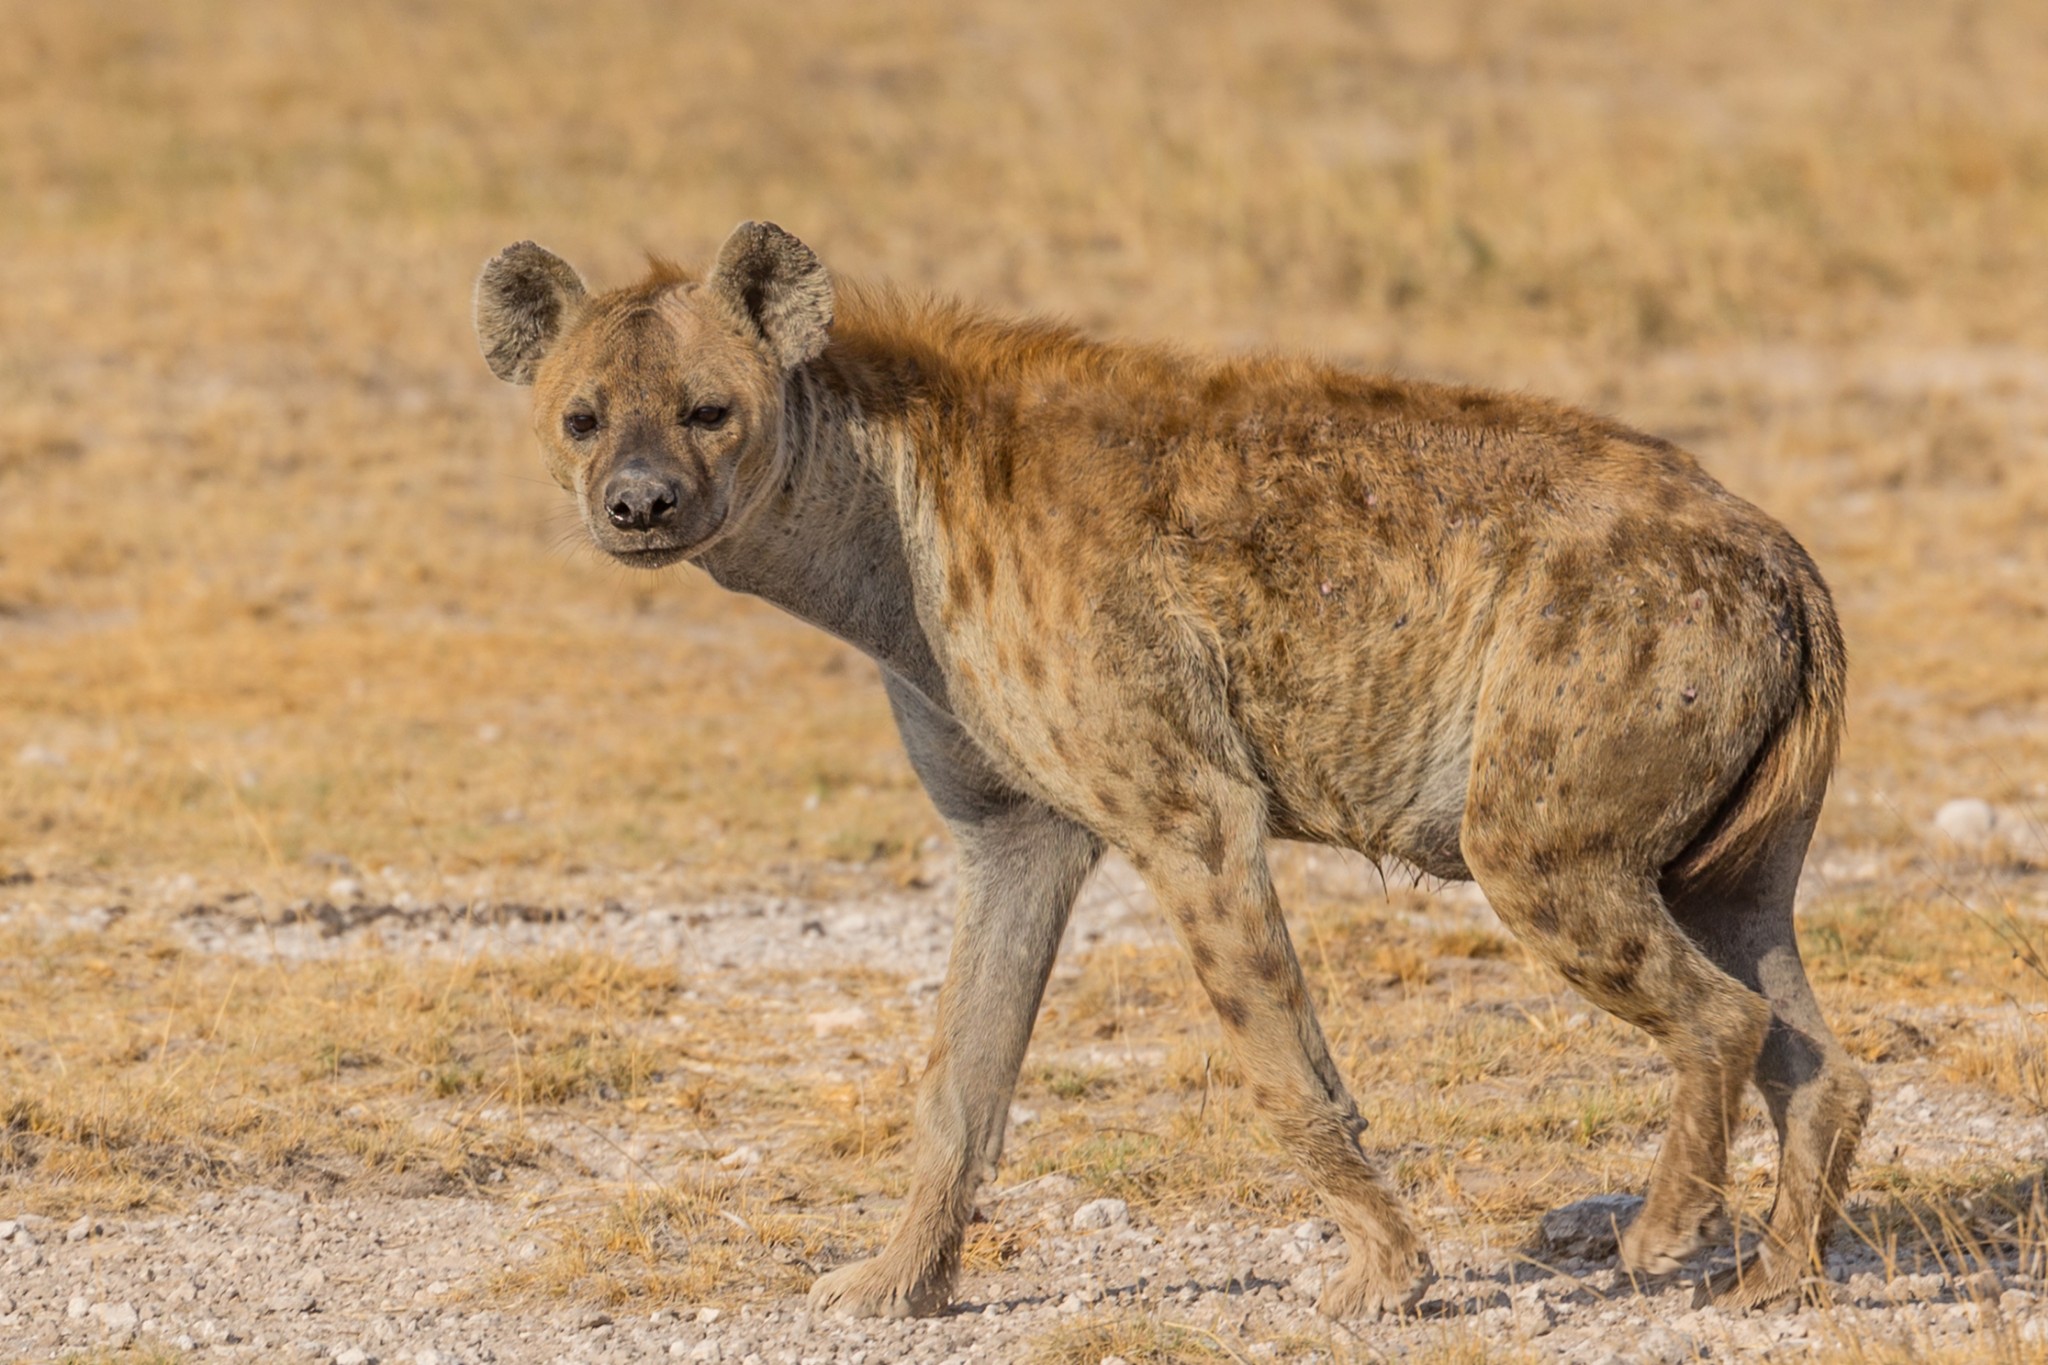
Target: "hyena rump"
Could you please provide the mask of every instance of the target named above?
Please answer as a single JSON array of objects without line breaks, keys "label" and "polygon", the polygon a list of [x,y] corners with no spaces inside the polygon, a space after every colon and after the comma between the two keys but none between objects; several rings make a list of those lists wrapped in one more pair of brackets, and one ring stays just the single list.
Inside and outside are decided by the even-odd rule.
[{"label": "hyena rump", "polygon": [[1360,1150],[1363,1123],[1319,1029],[1267,870],[1266,840],[1281,835],[1397,857],[1440,877],[1476,879],[1506,924],[1592,1002],[1651,1035],[1676,1072],[1672,1124],[1620,1254],[1633,1271],[1668,1273],[1692,1257],[1723,1208],[1729,1130],[1749,1079],[1762,1091],[1781,1140],[1776,1202],[1756,1255],[1708,1287],[1725,1301],[1755,1304],[1788,1294],[1813,1265],[1844,1187],[1870,1092],[1817,1010],[1792,933],[1793,892],[1838,745],[1845,677],[1844,647],[1823,581],[1794,539],[1668,443],[1541,400],[1375,377],[1301,359],[1206,359],[832,281],[810,249],[771,224],[742,224],[705,274],[659,264],[641,284],[592,296],[565,262],[524,242],[487,263],[476,292],[478,338],[499,377],[533,387],[536,435],[599,547],[629,565],[692,563],[851,642],[879,662],[909,756],[959,844],[964,892],[934,1040],[918,1099],[914,1190],[885,1252],[822,1277],[812,1299],[863,1314],[929,1314],[949,1301],[976,1188],[998,1161],[1011,1093],[1072,900],[1106,844],[1124,850],[1172,921],[1266,1117],[1343,1226],[1353,1254],[1320,1303],[1344,1317],[1412,1306],[1432,1274],[1412,1221]]}]

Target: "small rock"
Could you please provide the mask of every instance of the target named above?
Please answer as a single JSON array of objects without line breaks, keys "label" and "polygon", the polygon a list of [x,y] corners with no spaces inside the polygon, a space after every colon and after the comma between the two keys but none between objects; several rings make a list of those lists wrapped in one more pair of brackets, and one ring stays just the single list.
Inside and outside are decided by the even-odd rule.
[{"label": "small rock", "polygon": [[1653,1327],[1636,1338],[1632,1348],[1632,1359],[1651,1365],[1676,1365],[1696,1359],[1698,1355],[1697,1347],[1691,1338],[1664,1327]]},{"label": "small rock", "polygon": [[1118,1355],[1110,1354],[1101,1358],[1097,1365],[1130,1365],[1125,1358]]},{"label": "small rock", "polygon": [[1944,803],[1934,817],[1934,828],[1954,843],[1967,847],[1981,845],[1989,840],[1995,832],[1998,821],[1997,812],[1988,802],[1977,798],[1957,798]]},{"label": "small rock", "polygon": [[342,877],[331,881],[326,888],[327,899],[337,902],[352,902],[360,898],[363,892],[362,883],[354,878]]},{"label": "small rock", "polygon": [[19,1226],[19,1222],[12,1220],[0,1220],[0,1242],[4,1242],[13,1237]]},{"label": "small rock", "polygon": [[698,1310],[694,1319],[701,1324],[707,1325],[717,1322],[722,1315],[722,1310],[715,1307],[705,1307]]},{"label": "small rock", "polygon": [[860,1030],[870,1023],[872,1017],[866,1009],[855,1007],[811,1013],[807,1018],[816,1038],[823,1039],[840,1033]]},{"label": "small rock", "polygon": [[334,1365],[374,1365],[375,1358],[361,1347],[351,1347],[338,1352],[333,1358]]},{"label": "small rock", "polygon": [[2003,1292],[2005,1286],[1996,1271],[1984,1270],[1959,1279],[1956,1285],[1958,1293],[1975,1300],[1997,1299]]},{"label": "small rock", "polygon": [[140,1323],[139,1313],[132,1303],[122,1302],[117,1304],[105,1303],[94,1305],[90,1311],[106,1331],[117,1334],[133,1333]]},{"label": "small rock", "polygon": [[690,1351],[687,1359],[694,1362],[714,1362],[718,1360],[720,1352],[719,1344],[714,1340],[705,1340]]},{"label": "small rock", "polygon": [[757,1148],[750,1146],[742,1146],[718,1159],[717,1165],[725,1169],[744,1169],[760,1164],[761,1154]]},{"label": "small rock", "polygon": [[1544,1253],[1552,1257],[1604,1258],[1616,1252],[1619,1229],[1625,1229],[1644,1202],[1639,1196],[1603,1193],[1550,1211],[1543,1216],[1539,1228],[1539,1243]]},{"label": "small rock", "polygon": [[1886,1293],[1893,1303],[1901,1303],[1933,1299],[1941,1294],[1946,1287],[1946,1278],[1939,1274],[1928,1273],[1897,1276],[1886,1284]]},{"label": "small rock", "polygon": [[422,1348],[414,1352],[413,1359],[414,1365],[453,1365],[452,1359],[431,1348]]},{"label": "small rock", "polygon": [[1126,1225],[1129,1221],[1129,1210],[1126,1201],[1110,1198],[1100,1198],[1083,1204],[1074,1213],[1071,1220],[1071,1227],[1076,1230],[1097,1230]]},{"label": "small rock", "polygon": [[88,1299],[81,1295],[72,1295],[69,1300],[67,1310],[68,1317],[72,1319],[82,1319],[90,1313],[92,1305]]},{"label": "small rock", "polygon": [[101,1229],[90,1216],[82,1216],[69,1226],[64,1233],[64,1239],[68,1244],[85,1240]]}]

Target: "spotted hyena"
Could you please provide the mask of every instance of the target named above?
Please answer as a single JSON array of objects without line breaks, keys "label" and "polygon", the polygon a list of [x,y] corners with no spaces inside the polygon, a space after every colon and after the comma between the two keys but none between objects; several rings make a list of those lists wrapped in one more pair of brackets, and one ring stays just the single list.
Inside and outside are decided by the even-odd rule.
[{"label": "spotted hyena", "polygon": [[658,263],[641,283],[592,296],[565,262],[526,242],[486,264],[475,296],[478,339],[497,376],[534,387],[534,426],[547,462],[604,552],[642,568],[689,562],[850,642],[878,661],[908,755],[960,847],[963,900],[917,1109],[914,1189],[885,1251],[820,1278],[812,1301],[864,1314],[930,1314],[949,1301],[977,1185],[994,1171],[1016,1076],[1072,901],[1106,845],[1123,850],[1171,919],[1268,1122],[1343,1225],[1352,1254],[1319,1306],[1344,1317],[1412,1306],[1432,1275],[1413,1221],[1360,1150],[1363,1122],[1320,1030],[1267,868],[1268,838],[1308,839],[1478,882],[1507,926],[1589,1000],[1653,1037],[1675,1070],[1674,1119],[1620,1256],[1632,1271],[1671,1272],[1692,1257],[1723,1210],[1728,1138],[1747,1081],[1761,1089],[1781,1141],[1776,1203],[1756,1256],[1709,1286],[1722,1300],[1751,1305],[1788,1294],[1813,1263],[1846,1180],[1870,1091],[1816,1008],[1793,936],[1793,893],[1838,745],[1845,651],[1823,580],[1792,536],[1667,442],[1543,400],[1374,376],[1300,358],[1203,358],[831,279],[811,250],[772,224],[747,223],[702,273]]}]

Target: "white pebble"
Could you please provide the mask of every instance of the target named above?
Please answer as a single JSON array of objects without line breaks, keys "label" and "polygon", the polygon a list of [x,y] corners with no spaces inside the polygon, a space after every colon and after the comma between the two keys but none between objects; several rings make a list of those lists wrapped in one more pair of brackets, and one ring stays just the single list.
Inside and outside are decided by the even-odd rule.
[{"label": "white pebble", "polygon": [[871,1016],[867,1010],[857,1006],[808,1014],[808,1021],[816,1037],[822,1039],[840,1033],[860,1030],[870,1022]]},{"label": "white pebble", "polygon": [[134,1332],[140,1321],[139,1313],[132,1303],[122,1302],[115,1304],[103,1303],[94,1306],[91,1311],[107,1332],[118,1334]]},{"label": "white pebble", "polygon": [[1071,1220],[1071,1226],[1076,1230],[1090,1230],[1103,1229],[1125,1225],[1129,1222],[1129,1211],[1126,1201],[1110,1198],[1100,1198],[1083,1204],[1076,1211]]},{"label": "white pebble", "polygon": [[1935,829],[1954,843],[1966,846],[1982,845],[1992,837],[1998,822],[1997,812],[1988,802],[1977,798],[1957,798],[1942,804],[1934,819]]}]

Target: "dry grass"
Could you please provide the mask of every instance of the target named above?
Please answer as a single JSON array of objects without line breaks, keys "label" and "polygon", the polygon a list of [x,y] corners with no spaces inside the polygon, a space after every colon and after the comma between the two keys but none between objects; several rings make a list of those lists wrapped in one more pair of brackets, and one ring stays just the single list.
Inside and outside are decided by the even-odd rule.
[{"label": "dry grass", "polygon": [[16,210],[0,217],[0,760],[0,790],[0,851],[48,872],[204,863],[287,880],[307,852],[444,869],[681,861],[707,882],[799,883],[823,862],[902,874],[933,822],[892,743],[867,664],[692,575],[640,578],[579,552],[520,429],[519,400],[486,375],[467,333],[467,288],[478,260],[507,239],[535,234],[612,278],[644,247],[698,254],[740,216],[770,213],[815,241],[836,265],[1132,332],[1232,345],[1274,342],[1564,394],[1678,435],[1807,538],[1840,591],[1858,664],[1857,713],[1831,836],[1889,842],[1952,789],[2025,800],[2041,766],[2048,542],[2030,532],[2048,506],[2037,344],[2048,315],[2048,68],[2048,20],[2030,3],[1930,4],[1876,22],[1848,3],[1687,11],[1620,4],[1401,5],[906,7],[663,5],[361,6],[343,35],[300,6],[14,4],[0,70],[0,192]]},{"label": "dry grass", "polygon": [[[1916,834],[1937,803],[1960,792],[2039,810],[2048,766],[2048,288],[2048,9],[2020,0],[1906,6],[1573,4],[911,5],[364,4],[339,26],[310,4],[0,4],[0,307],[0,901],[123,899],[183,872],[278,903],[323,884],[341,859],[431,880],[678,868],[695,887],[841,892],[918,879],[937,824],[896,748],[870,664],[689,572],[638,577],[583,553],[528,445],[519,398],[489,379],[467,333],[471,272],[503,242],[534,235],[614,280],[647,248],[699,255],[739,217],[775,216],[845,269],[1199,344],[1310,346],[1370,364],[1559,393],[1680,438],[1807,541],[1836,587],[1857,664],[1850,743],[1819,845],[1807,957],[1859,1056],[2037,1111],[2048,1101],[2040,963],[2024,935],[2039,894],[2021,841],[1957,869]],[[376,954],[262,966],[191,955],[162,924],[51,938],[20,922],[0,941],[0,1193],[31,1209],[161,1207],[223,1183],[492,1188],[497,1172],[550,1162],[601,1113],[665,1148],[658,1178],[573,1183],[552,1253],[507,1286],[591,1298],[711,1301],[797,1287],[811,1261],[864,1249],[881,1224],[820,1213],[858,1193],[900,1196],[920,1018],[892,979],[848,971],[827,984],[874,1009],[875,1035],[851,1061],[810,1039],[772,974],[728,981],[723,1002],[682,1002],[674,976],[599,955],[439,962]],[[1513,945],[1481,930],[1423,924],[1423,897],[1338,898],[1311,857],[1279,864],[1324,1017],[1397,1178],[1440,1216],[1509,1233],[1544,1203],[1641,1180],[1660,1113],[1661,1068],[1635,1037],[1581,1011]],[[1012,1143],[1012,1172],[1062,1171],[1165,1222],[1220,1203],[1272,1223],[1313,1211],[1256,1125],[1179,957],[1163,947],[1097,951],[1055,988],[1019,1100],[1043,1114]],[[1872,1154],[1858,1179],[1863,1233],[1896,1254],[2027,1235],[1969,1206],[2025,1172]],[[1152,1320],[1082,1323],[1042,1348],[1046,1360],[1230,1358],[1234,1347]],[[740,1138],[787,1144],[803,1185],[715,1163]],[[1030,1233],[977,1226],[969,1264],[1001,1265]],[[1938,1011],[2005,1003],[2008,1028],[1950,1030]],[[1845,1344],[1843,1361],[1944,1360],[1895,1343]]]}]

